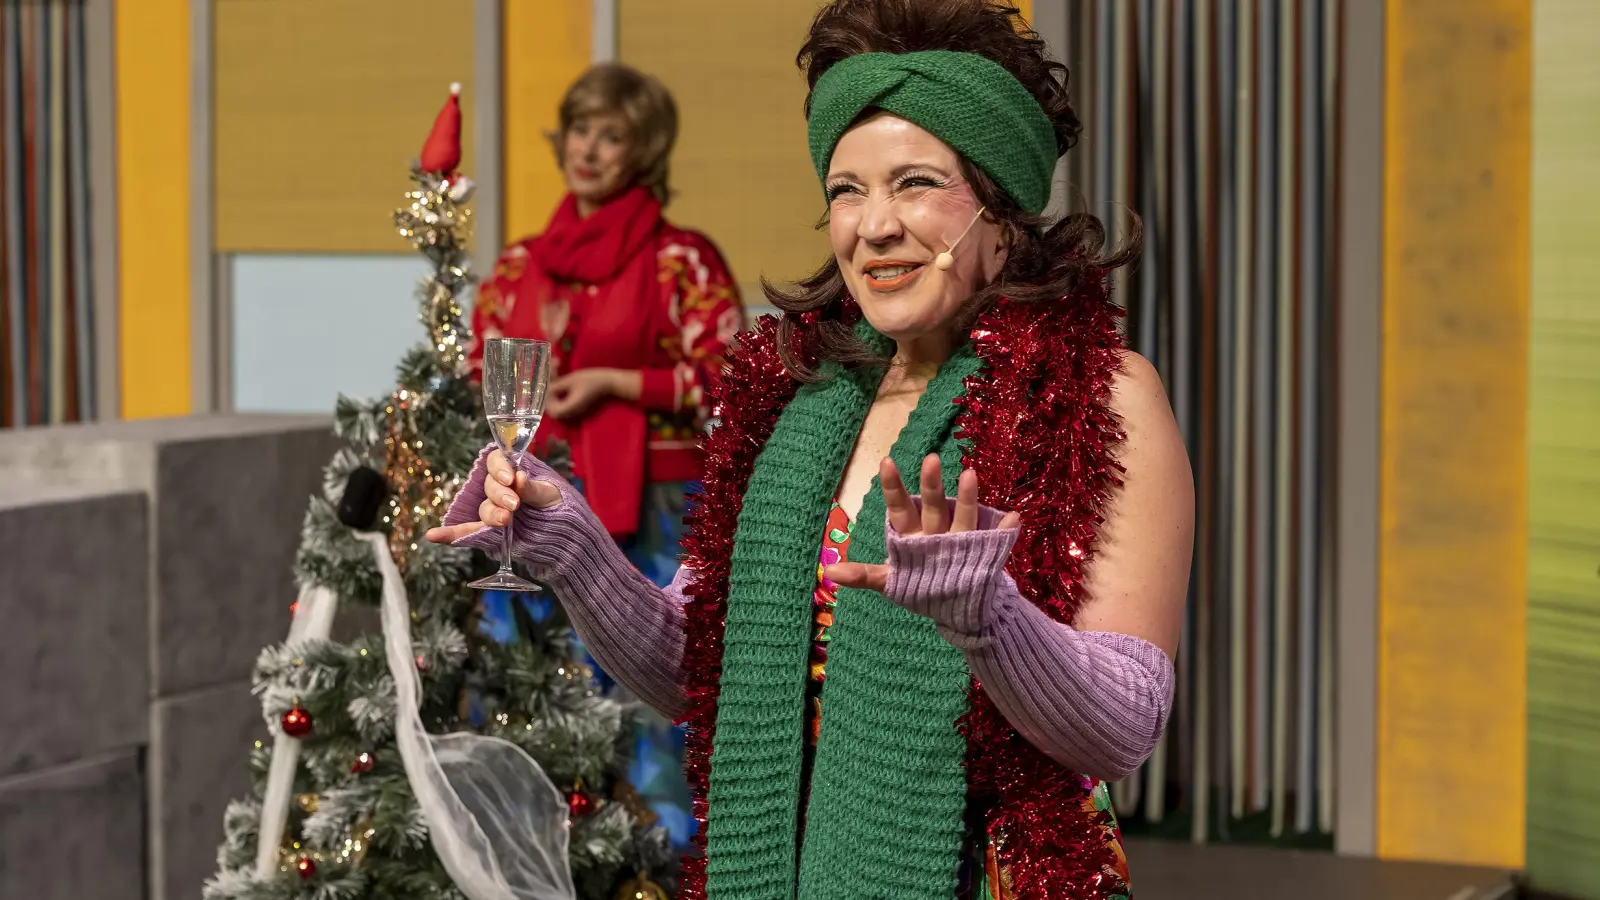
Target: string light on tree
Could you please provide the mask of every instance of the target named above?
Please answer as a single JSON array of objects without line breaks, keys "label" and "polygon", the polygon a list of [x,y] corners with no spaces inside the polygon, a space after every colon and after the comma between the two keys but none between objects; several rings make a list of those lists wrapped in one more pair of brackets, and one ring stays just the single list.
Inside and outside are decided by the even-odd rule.
[{"label": "string light on tree", "polygon": [[667,893],[661,886],[641,876],[623,884],[616,896],[616,900],[669,900]]}]

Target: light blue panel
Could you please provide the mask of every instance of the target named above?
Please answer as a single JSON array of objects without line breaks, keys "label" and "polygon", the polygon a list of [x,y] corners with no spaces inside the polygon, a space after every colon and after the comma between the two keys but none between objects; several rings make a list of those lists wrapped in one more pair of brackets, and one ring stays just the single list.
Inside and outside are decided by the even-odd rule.
[{"label": "light blue panel", "polygon": [[235,407],[238,411],[331,413],[339,393],[362,398],[385,394],[393,389],[395,367],[403,351],[427,338],[415,302],[415,286],[430,270],[419,255],[251,255],[236,255],[231,266],[233,315],[231,356]]}]

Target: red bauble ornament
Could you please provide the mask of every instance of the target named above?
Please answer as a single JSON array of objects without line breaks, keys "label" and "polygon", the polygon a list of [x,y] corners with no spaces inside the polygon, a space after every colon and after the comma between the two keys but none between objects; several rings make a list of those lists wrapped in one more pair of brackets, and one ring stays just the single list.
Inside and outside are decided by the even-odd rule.
[{"label": "red bauble ornament", "polygon": [[375,762],[371,753],[367,752],[362,752],[357,756],[350,769],[350,772],[358,774],[369,772],[374,768]]},{"label": "red bauble ornament", "polygon": [[284,713],[281,719],[281,726],[286,735],[296,738],[302,738],[312,733],[313,721],[309,712],[297,704]]},{"label": "red bauble ornament", "polygon": [[307,857],[302,857],[296,861],[295,867],[302,880],[308,880],[316,874],[317,867],[315,861]]},{"label": "red bauble ornament", "polygon": [[415,657],[415,663],[419,672],[427,672],[430,667],[427,658],[423,655],[420,654]]},{"label": "red bauble ornament", "polygon": [[577,790],[570,793],[568,797],[569,805],[569,810],[573,818],[582,817],[591,811],[594,804],[592,798],[581,790]]}]

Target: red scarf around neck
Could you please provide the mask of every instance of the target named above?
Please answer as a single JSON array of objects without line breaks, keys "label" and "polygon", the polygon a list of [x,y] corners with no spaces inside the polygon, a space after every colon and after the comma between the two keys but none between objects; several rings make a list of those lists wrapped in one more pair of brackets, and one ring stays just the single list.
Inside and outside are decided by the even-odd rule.
[{"label": "red scarf around neck", "polygon": [[603,204],[588,217],[579,217],[576,197],[569,193],[558,207],[544,230],[533,244],[535,261],[553,281],[602,284],[617,276],[622,270],[655,235],[661,223],[661,203],[646,187],[636,185]]}]

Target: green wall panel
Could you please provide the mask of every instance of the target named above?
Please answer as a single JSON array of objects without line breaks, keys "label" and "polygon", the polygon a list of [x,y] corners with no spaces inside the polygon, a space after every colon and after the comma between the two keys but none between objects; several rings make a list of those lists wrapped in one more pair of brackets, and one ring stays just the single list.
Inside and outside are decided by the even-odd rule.
[{"label": "green wall panel", "polygon": [[1528,798],[1527,871],[1534,887],[1581,900],[1600,900],[1600,4],[1590,0],[1537,0],[1535,5],[1532,308],[1529,429],[1530,495]]}]

